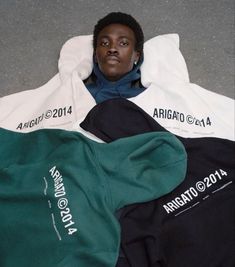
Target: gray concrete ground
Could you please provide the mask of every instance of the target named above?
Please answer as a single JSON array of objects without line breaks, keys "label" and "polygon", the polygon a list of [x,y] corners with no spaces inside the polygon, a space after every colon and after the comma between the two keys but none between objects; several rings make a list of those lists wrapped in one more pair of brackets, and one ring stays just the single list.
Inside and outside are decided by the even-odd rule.
[{"label": "gray concrete ground", "polygon": [[57,62],[60,49],[64,42],[73,36],[92,33],[93,27],[97,20],[112,11],[120,11],[132,14],[141,24],[145,33],[146,40],[159,34],[170,33],[179,33],[181,42],[180,46],[188,67],[191,81],[203,87],[218,93],[234,98],[234,0],[118,0],[24,0],[0,0],[0,97],[16,92],[41,86],[57,73]]}]

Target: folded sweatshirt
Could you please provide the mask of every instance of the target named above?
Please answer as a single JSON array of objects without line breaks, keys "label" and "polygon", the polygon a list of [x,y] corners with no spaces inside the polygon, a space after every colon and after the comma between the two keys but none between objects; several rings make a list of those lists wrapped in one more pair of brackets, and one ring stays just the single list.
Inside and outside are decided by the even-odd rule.
[{"label": "folded sweatshirt", "polygon": [[155,199],[173,190],[185,178],[186,164],[186,152],[180,141],[171,134],[162,132],[145,134],[129,138],[124,138],[109,144],[95,142],[76,132],[52,129],[35,131],[28,133],[19,133],[0,129],[0,243],[0,267],[7,267],[91,267],[114,267],[117,260],[120,237],[120,227],[114,214],[116,210],[128,204]]},{"label": "folded sweatshirt", "polygon": [[[177,136],[184,145],[188,156],[186,177],[182,184],[168,194],[158,199],[148,202],[131,205],[122,209],[120,220],[122,232],[121,238],[122,248],[125,257],[119,257],[117,267],[196,267],[231,267],[235,266],[235,212],[234,208],[235,198],[235,156],[235,142],[224,139],[211,137],[199,138],[185,138]],[[81,124],[83,128],[106,142],[110,142],[122,137],[133,136],[137,134],[157,131],[166,132],[156,121],[134,103],[124,99],[116,99],[103,102],[92,109]]]}]

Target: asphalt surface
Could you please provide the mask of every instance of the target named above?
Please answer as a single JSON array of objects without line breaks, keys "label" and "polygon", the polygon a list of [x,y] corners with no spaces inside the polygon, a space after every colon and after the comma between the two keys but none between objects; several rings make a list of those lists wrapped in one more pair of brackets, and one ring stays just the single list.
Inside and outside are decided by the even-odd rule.
[{"label": "asphalt surface", "polygon": [[207,89],[235,99],[234,79],[234,0],[228,0],[130,0],[126,1],[102,0],[27,0],[0,0],[0,97],[17,92],[38,87],[44,84],[58,72],[57,63],[60,50],[64,42],[74,36],[92,33],[93,27],[100,18],[113,11],[121,11],[133,15],[140,23],[144,31],[146,40],[159,34],[178,33],[180,37],[180,48],[188,67],[191,82],[195,83]]}]

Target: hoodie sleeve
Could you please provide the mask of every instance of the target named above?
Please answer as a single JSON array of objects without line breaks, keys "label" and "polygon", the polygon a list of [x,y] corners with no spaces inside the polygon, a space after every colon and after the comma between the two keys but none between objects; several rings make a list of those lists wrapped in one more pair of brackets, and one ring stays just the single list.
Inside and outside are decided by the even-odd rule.
[{"label": "hoodie sleeve", "polygon": [[92,35],[86,35],[74,37],[68,40],[63,46],[61,50],[59,59],[58,64],[59,73],[61,81],[63,82],[70,76],[73,71],[77,71],[78,76],[83,80],[87,78],[91,74],[93,66],[93,58]]},{"label": "hoodie sleeve", "polygon": [[125,205],[140,202],[150,201],[170,192],[183,181],[186,171],[186,153],[184,147],[179,140],[170,133],[162,132],[153,132],[120,139],[108,144],[97,144],[96,151],[99,167],[104,175],[110,196],[110,203],[113,210],[119,209]]},{"label": "hoodie sleeve", "polygon": [[141,67],[141,82],[145,87],[149,87],[151,83],[155,82],[158,84],[164,84],[169,82],[173,83],[178,81],[189,82],[189,76],[186,63],[183,56],[180,51],[179,47],[179,43],[180,43],[178,34],[163,34],[155,37],[149,40],[144,43],[144,61]]}]

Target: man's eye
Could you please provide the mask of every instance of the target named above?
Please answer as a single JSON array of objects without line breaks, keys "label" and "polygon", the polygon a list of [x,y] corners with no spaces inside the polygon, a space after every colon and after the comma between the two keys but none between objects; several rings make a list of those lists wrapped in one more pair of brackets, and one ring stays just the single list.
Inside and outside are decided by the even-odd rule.
[{"label": "man's eye", "polygon": [[120,44],[122,46],[128,46],[130,44],[126,41],[121,41]]},{"label": "man's eye", "polygon": [[100,45],[103,46],[104,46],[104,47],[109,45],[109,42],[107,41],[101,41]]}]

